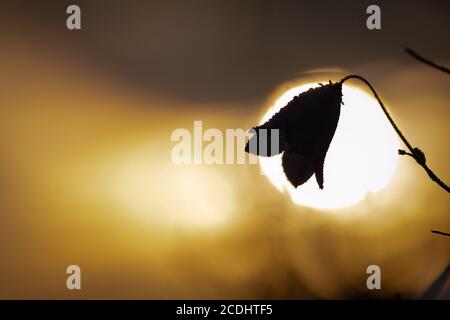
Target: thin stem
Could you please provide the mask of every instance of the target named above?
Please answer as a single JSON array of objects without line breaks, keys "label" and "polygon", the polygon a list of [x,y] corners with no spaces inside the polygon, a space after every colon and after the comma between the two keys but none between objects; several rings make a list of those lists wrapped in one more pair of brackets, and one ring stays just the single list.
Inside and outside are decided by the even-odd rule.
[{"label": "thin stem", "polygon": [[343,78],[340,82],[341,84],[350,79],[358,79],[366,84],[370,88],[372,92],[390,123],[398,135],[411,153],[407,153],[403,150],[399,150],[399,154],[407,154],[414,158],[419,165],[426,171],[429,177],[443,189],[449,193],[450,193],[450,188],[441,180],[437,177],[434,173],[426,164],[425,157],[423,153],[417,148],[413,148],[409,142],[395,123],[391,116],[384,105],[377,93],[370,83],[364,78],[358,75],[350,75]]},{"label": "thin stem", "polygon": [[435,230],[431,230],[432,233],[438,234],[446,236],[450,236],[450,234],[448,233],[443,232]]},{"label": "thin stem", "polygon": [[405,51],[410,55],[416,59],[430,66],[446,73],[450,73],[450,69],[446,68],[448,67],[438,65],[435,63],[421,56],[411,49],[407,48],[405,48]]}]

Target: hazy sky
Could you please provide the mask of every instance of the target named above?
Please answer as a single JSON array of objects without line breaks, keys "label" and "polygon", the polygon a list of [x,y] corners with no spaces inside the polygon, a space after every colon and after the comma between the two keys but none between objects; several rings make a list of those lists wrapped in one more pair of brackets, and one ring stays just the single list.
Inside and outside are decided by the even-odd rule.
[{"label": "hazy sky", "polygon": [[1,13],[14,24],[24,23],[25,33],[38,43],[57,52],[67,52],[116,80],[143,90],[192,102],[218,102],[261,101],[273,87],[291,77],[310,69],[337,67],[357,70],[370,66],[383,66],[366,75],[371,78],[390,74],[394,67],[415,63],[403,54],[402,47],[409,46],[438,61],[446,60],[450,47],[448,39],[450,5],[448,1],[377,1],[382,10],[382,31],[369,31],[365,26],[367,17],[366,10],[371,1],[172,1],[164,1],[81,1],[83,26],[80,32],[69,32],[64,28],[65,10],[70,1],[14,1],[10,12],[7,3]]},{"label": "hazy sky", "polygon": [[[77,1],[82,10],[82,30],[70,32],[65,27],[65,8],[72,1],[11,1],[3,3],[0,15],[0,241],[0,298],[286,298],[419,297],[450,262],[449,239],[429,233],[432,228],[450,232],[448,195],[429,180],[425,173],[409,158],[401,158],[390,185],[351,208],[334,211],[318,210],[294,205],[286,194],[279,193],[255,166],[174,166],[170,159],[172,130],[182,127],[191,128],[194,120],[203,119],[209,128],[248,128],[254,125],[269,106],[274,93],[289,81],[316,69],[339,69],[341,73],[360,73],[373,83],[407,137],[426,153],[428,163],[444,181],[450,182],[448,159],[449,77],[417,62],[403,52],[404,45],[441,64],[450,66],[450,1],[376,1],[382,11],[382,30],[367,31],[365,10],[371,1]],[[71,264],[81,265],[83,289],[76,293],[65,288],[65,268]],[[382,266],[382,292],[367,292],[365,268],[372,263]],[[448,283],[443,297],[450,294]]]}]

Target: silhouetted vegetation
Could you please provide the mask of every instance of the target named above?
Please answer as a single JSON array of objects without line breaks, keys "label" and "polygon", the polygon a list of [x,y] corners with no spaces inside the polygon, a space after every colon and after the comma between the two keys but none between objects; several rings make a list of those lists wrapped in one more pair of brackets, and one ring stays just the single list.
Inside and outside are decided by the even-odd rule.
[{"label": "silhouetted vegetation", "polygon": [[[342,84],[351,79],[356,79],[365,83],[370,89],[390,123],[409,151],[398,150],[399,154],[412,157],[426,172],[429,178],[450,194],[450,188],[427,166],[425,154],[418,147],[413,147],[396,124],[379,96],[369,81],[358,75],[348,75],[338,82],[325,85],[311,89],[296,96],[284,107],[270,119],[263,124],[254,128],[256,134],[250,139],[245,148],[246,151],[260,156],[272,156],[283,152],[282,159],[282,166],[288,180],[295,187],[302,185],[314,174],[320,189],[324,187],[323,167],[327,151],[334,135],[339,118],[342,101]],[[271,141],[269,146],[261,147],[259,138],[275,129],[279,130],[278,148],[273,148],[273,139],[265,139],[264,142]],[[443,72],[450,73],[448,68],[436,64],[407,48],[406,52],[420,61]],[[433,233],[450,236],[450,234],[439,231],[432,230]]]}]

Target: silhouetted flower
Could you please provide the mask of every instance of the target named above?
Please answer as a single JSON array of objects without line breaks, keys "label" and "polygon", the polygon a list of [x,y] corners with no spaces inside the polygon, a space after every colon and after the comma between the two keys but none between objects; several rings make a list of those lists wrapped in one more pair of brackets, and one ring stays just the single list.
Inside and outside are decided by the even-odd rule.
[{"label": "silhouetted flower", "polygon": [[[262,156],[271,156],[283,152],[282,159],[283,170],[289,180],[295,188],[306,182],[314,173],[318,184],[322,190],[324,181],[323,174],[323,169],[326,154],[335,132],[339,118],[342,99],[342,83],[329,83],[309,90],[295,97],[284,107],[269,120],[263,124],[254,128],[256,133],[247,143],[245,150],[254,154]],[[258,145],[261,129],[268,129],[264,131],[270,133],[270,129],[279,129],[279,150],[272,150],[269,137],[267,151],[263,151],[259,148],[250,148],[251,145]]]}]

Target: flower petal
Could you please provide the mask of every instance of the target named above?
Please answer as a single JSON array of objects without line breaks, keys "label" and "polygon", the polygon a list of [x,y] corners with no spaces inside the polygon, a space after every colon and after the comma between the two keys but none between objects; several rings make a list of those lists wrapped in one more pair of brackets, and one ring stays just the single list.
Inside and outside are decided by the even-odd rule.
[{"label": "flower petal", "polygon": [[288,180],[294,187],[296,187],[306,182],[314,173],[314,166],[313,159],[296,153],[285,151],[282,157],[282,166]]},{"label": "flower petal", "polygon": [[[335,132],[339,118],[342,99],[342,83],[331,83],[308,90],[295,97],[284,107],[269,120],[254,129],[278,129],[280,133],[280,152],[284,151],[282,162],[284,171],[289,181],[296,187],[304,183],[315,173],[319,187],[323,189],[323,171],[326,154]],[[271,156],[275,154],[270,151],[265,153],[258,149],[257,155]],[[248,153],[248,143],[245,149]]]}]

